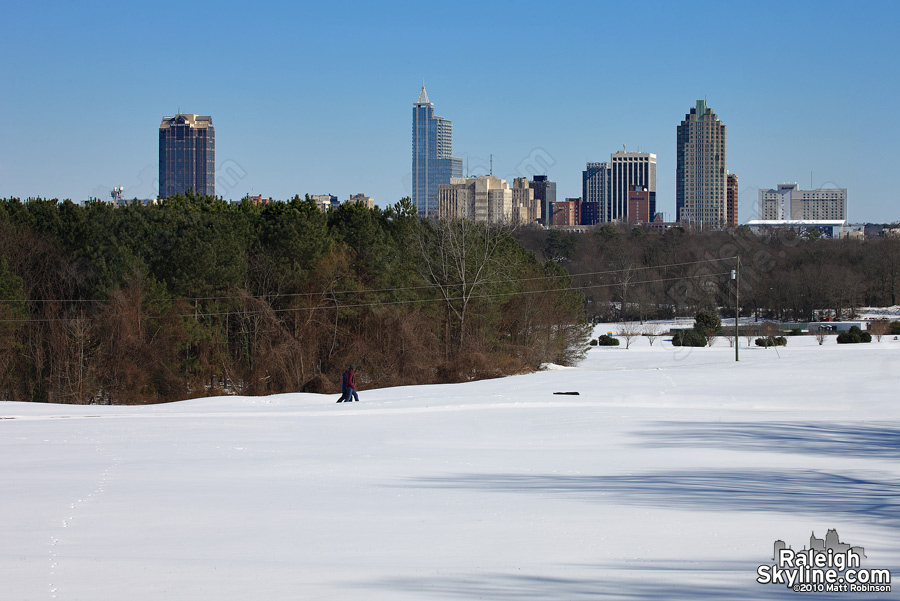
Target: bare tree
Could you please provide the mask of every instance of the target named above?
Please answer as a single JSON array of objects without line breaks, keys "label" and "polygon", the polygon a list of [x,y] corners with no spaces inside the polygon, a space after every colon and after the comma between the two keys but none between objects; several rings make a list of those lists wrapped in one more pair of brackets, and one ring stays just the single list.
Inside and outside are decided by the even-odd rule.
[{"label": "bare tree", "polygon": [[647,337],[649,343],[652,346],[656,339],[662,335],[662,330],[658,324],[645,324],[643,328],[643,335]]},{"label": "bare tree", "polygon": [[880,318],[871,322],[870,325],[869,330],[879,343],[882,337],[890,332],[890,322],[885,318]]},{"label": "bare tree", "polygon": [[729,346],[733,348],[736,342],[737,342],[734,330],[731,328],[724,328],[722,334],[729,342]]},{"label": "bare tree", "polygon": [[817,325],[810,326],[810,330],[812,334],[813,334],[819,345],[823,345],[825,340],[827,337],[828,330],[827,327],[820,324],[815,324]]},{"label": "bare tree", "polygon": [[760,325],[757,323],[751,323],[741,327],[742,332],[748,343],[748,347],[752,346],[754,340],[760,333]]},{"label": "bare tree", "polygon": [[[486,226],[463,219],[456,221],[435,221],[420,228],[419,243],[423,261],[423,278],[436,288],[446,308],[447,353],[462,351],[466,338],[468,313],[473,300],[490,286],[508,278],[507,271],[502,263],[500,249],[509,238],[501,232],[493,231]],[[455,342],[455,348],[450,345],[451,340]]]},{"label": "bare tree", "polygon": [[630,346],[632,340],[641,335],[641,326],[635,322],[625,322],[619,326],[616,335],[626,340],[626,351]]}]

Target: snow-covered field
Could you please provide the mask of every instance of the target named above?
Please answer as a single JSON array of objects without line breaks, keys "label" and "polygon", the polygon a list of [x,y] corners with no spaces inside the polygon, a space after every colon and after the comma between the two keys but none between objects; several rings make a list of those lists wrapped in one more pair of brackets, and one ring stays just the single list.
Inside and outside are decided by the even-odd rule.
[{"label": "snow-covered field", "polygon": [[[592,350],[581,366],[468,384],[361,390],[359,404],[335,404],[336,395],[293,394],[259,398],[227,397],[148,407],[85,407],[0,403],[0,598],[7,600],[384,600],[779,599],[799,596],[782,585],[756,583],[757,566],[771,563],[776,538],[799,550],[834,527],[844,542],[865,547],[867,567],[900,570],[900,344],[891,337],[870,344],[818,346],[813,337],[793,337],[777,351],[742,345],[739,363],[724,339],[712,348],[680,350],[661,340]],[[893,594],[803,594],[799,598],[899,598]]]}]

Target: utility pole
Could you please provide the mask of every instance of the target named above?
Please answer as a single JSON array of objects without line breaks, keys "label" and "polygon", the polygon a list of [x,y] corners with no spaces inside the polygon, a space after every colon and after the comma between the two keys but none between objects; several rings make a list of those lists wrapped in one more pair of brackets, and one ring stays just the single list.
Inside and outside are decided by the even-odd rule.
[{"label": "utility pole", "polygon": [[740,256],[737,255],[736,269],[732,271],[732,277],[735,281],[735,324],[734,328],[735,344],[735,361],[739,362],[739,348],[740,344],[739,340],[739,292],[740,272],[739,274],[740,266]]}]

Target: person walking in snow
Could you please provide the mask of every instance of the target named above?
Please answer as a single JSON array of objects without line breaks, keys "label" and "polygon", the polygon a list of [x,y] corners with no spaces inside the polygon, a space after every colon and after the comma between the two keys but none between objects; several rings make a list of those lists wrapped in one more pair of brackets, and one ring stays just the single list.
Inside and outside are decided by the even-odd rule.
[{"label": "person walking in snow", "polygon": [[355,377],[355,365],[351,364],[346,372],[342,376],[342,397],[336,402],[346,402],[359,401],[358,395],[356,390]]}]

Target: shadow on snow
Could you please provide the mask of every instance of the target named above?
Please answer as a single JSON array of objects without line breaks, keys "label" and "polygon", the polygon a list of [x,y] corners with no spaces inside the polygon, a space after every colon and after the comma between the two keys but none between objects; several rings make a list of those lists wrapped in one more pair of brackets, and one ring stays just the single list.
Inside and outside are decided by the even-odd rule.
[{"label": "shadow on snow", "polygon": [[[593,567],[601,569],[596,578],[571,578],[513,573],[473,573],[450,576],[440,575],[415,578],[397,578],[359,584],[367,589],[375,587],[412,593],[421,599],[434,598],[482,599],[495,601],[582,600],[611,600],[666,599],[672,601],[688,601],[702,599],[727,599],[737,601],[787,599],[796,599],[796,593],[779,584],[762,585],[755,582],[757,564],[737,562],[711,562],[700,565],[667,566],[659,562],[647,562],[646,566],[622,564]],[[860,595],[828,593],[828,600],[858,599]],[[673,581],[671,575],[672,571],[688,573]],[[889,598],[879,594],[871,594],[866,597],[876,599]]]},{"label": "shadow on snow", "polygon": [[618,475],[465,474],[415,479],[406,485],[416,487],[455,488],[507,493],[525,493],[576,498],[580,500],[703,511],[756,511],[837,515],[852,519],[873,520],[881,527],[900,528],[900,481],[879,477],[877,472],[853,474],[830,473],[816,470],[748,470],[717,470],[673,471]]},{"label": "shadow on snow", "polygon": [[704,422],[664,422],[659,424],[660,428],[640,433],[641,436],[660,446],[713,446],[738,450],[754,450],[869,458],[900,459],[900,426],[890,425],[869,426],[823,422],[775,422],[771,423],[747,422],[708,423]]}]

